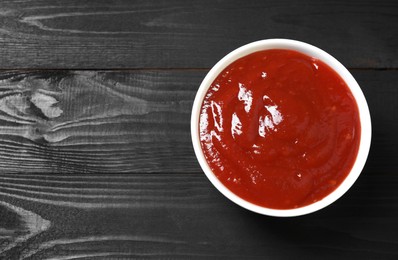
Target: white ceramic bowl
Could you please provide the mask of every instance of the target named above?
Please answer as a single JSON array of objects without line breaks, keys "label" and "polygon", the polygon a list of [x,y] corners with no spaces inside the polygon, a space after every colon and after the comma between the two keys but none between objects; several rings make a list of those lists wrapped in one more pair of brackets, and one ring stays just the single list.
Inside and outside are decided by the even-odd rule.
[{"label": "white ceramic bowl", "polygon": [[[298,41],[285,39],[269,39],[254,42],[243,46],[233,51],[220,60],[208,73],[201,84],[195,98],[192,111],[191,120],[191,134],[194,150],[201,167],[213,185],[223,194],[232,201],[241,206],[254,212],[266,215],[284,217],[298,216],[314,212],[328,206],[342,196],[353,184],[359,176],[365,164],[369,152],[371,140],[371,122],[369,110],[366,100],[357,82],[347,69],[336,59],[324,51],[316,47],[306,43]],[[214,175],[207,162],[202,151],[199,136],[199,120],[202,102],[209,87],[220,73],[230,64],[236,60],[251,53],[269,49],[287,49],[297,51],[318,59],[322,61],[335,70],[346,83],[350,89],[357,103],[360,116],[361,136],[358,154],[355,162],[349,174],[339,187],[334,191],[319,201],[303,207],[292,209],[281,210],[268,208],[256,205],[241,198],[232,192],[220,182],[218,178]]]}]

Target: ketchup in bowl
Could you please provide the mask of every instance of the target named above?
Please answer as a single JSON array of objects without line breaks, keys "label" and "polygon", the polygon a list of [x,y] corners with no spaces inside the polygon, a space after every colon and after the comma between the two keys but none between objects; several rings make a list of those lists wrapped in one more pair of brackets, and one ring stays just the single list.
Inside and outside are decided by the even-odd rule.
[{"label": "ketchup in bowl", "polygon": [[200,145],[207,163],[213,173],[224,186],[242,199],[259,206],[274,209],[294,209],[317,202],[333,192],[344,180],[350,172],[357,157],[361,136],[361,127],[358,106],[349,88],[342,78],[331,68],[321,61],[296,51],[281,49],[271,49],[252,53],[237,60],[226,67],[215,79],[207,91],[200,108],[199,123],[199,133]]}]

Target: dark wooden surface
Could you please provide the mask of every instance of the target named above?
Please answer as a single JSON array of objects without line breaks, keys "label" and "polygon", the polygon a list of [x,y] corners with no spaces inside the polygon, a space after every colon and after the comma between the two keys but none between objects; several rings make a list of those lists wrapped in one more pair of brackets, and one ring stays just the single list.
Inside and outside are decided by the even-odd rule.
[{"label": "dark wooden surface", "polygon": [[133,1],[123,0],[110,1],[106,0],[72,0],[68,1],[36,0],[2,0],[0,7],[0,55],[0,67],[5,68],[90,68],[94,69],[113,68],[208,68],[227,53],[240,46],[252,41],[268,38],[291,38],[311,43],[331,53],[348,66],[358,68],[394,68],[398,66],[397,36],[397,2],[393,0],[338,1],[334,0],[318,1],[314,0],[288,1],[284,0],[246,1],[231,1],[199,0],[195,1],[173,0],[162,1],[150,0]]},{"label": "dark wooden surface", "polygon": [[[250,1],[26,1],[2,1],[0,5],[0,259],[133,259],[138,258],[189,259],[193,258],[240,259],[398,259],[398,52],[398,2],[390,1]],[[305,41],[321,47],[343,62],[351,71],[359,83],[369,103],[373,126],[373,137],[370,155],[361,177],[349,192],[334,204],[314,214],[295,218],[275,218],[258,215],[236,206],[221,195],[207,180],[196,161],[191,144],[189,127],[190,111],[197,88],[210,67],[231,50],[250,41],[274,37],[286,37]]]}]

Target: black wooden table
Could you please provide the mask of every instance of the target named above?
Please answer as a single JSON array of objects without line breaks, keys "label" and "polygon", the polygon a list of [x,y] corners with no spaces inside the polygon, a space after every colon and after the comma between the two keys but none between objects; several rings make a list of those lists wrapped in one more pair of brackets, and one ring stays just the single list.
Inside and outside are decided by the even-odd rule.
[{"label": "black wooden table", "polygon": [[[193,258],[326,259],[398,259],[398,2],[393,0],[363,1],[217,1],[213,0],[197,1],[171,0],[167,1],[102,1],[2,0],[0,7],[0,259],[117,259],[146,258],[187,259]],[[334,204],[314,214],[295,218],[273,218],[252,213],[237,206],[225,198],[210,184],[197,163],[190,140],[190,115],[192,103],[199,85],[208,70],[224,55],[243,44],[266,38],[289,38],[304,41],[326,50],[348,67],[359,83],[369,103],[373,125],[373,139],[369,158],[360,178],[349,192]]]}]

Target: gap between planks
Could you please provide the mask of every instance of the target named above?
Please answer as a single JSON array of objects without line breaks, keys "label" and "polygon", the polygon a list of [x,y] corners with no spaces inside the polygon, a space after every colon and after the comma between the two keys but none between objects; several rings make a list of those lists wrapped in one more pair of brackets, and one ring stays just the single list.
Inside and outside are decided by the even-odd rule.
[{"label": "gap between planks", "polygon": [[[199,67],[195,68],[171,68],[151,67],[146,68],[5,68],[0,68],[0,73],[9,72],[19,72],[54,71],[96,71],[103,72],[101,71],[108,72],[127,72],[132,71],[130,72],[145,71],[208,71],[212,68]],[[398,71],[398,68],[391,68],[387,67],[383,68],[359,67],[345,67],[349,70],[358,71]]]}]

